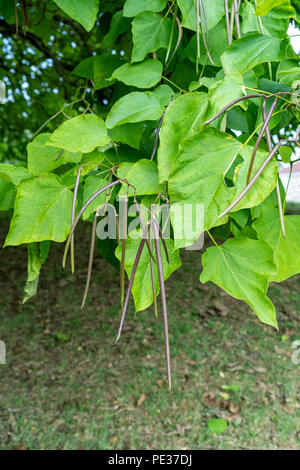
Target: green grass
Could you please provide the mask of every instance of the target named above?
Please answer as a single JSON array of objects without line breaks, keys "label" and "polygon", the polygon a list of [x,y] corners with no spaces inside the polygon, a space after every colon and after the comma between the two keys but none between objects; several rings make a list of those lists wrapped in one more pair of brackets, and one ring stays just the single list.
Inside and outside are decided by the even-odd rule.
[{"label": "green grass", "polygon": [[[7,365],[0,365],[0,449],[287,449],[300,448],[300,367],[291,362],[292,341],[300,338],[299,330],[300,318],[299,276],[280,285],[271,286],[270,295],[277,308],[280,332],[261,324],[245,304],[232,299],[214,285],[201,285],[198,280],[201,265],[199,252],[184,252],[183,266],[167,283],[173,378],[173,389],[169,392],[166,381],[162,320],[156,319],[151,308],[135,316],[131,307],[120,343],[113,346],[120,316],[119,303],[119,284],[117,272],[98,257],[95,263],[93,280],[85,311],[80,310],[86,271],[89,235],[85,228],[81,228],[81,234],[77,236],[77,269],[74,276],[61,269],[62,246],[52,246],[50,259],[41,275],[38,297],[24,305],[20,303],[26,272],[26,251],[25,247],[7,248],[1,254],[0,276],[2,289],[0,304],[0,338],[7,344]],[[206,425],[209,420],[217,417],[225,419],[229,425],[221,435],[214,435]]]}]

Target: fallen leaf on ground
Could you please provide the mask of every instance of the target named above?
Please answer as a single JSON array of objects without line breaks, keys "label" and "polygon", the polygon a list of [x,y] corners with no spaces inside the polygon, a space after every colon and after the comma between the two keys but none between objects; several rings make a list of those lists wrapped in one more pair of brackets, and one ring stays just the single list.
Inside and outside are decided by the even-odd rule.
[{"label": "fallen leaf on ground", "polygon": [[137,408],[141,407],[141,406],[145,401],[147,398],[146,394],[142,394],[139,399],[137,403]]}]

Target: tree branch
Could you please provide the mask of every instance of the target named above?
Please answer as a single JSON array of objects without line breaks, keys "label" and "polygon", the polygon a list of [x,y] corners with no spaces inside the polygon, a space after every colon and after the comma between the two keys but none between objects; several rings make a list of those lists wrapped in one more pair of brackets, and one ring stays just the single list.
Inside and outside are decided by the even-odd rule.
[{"label": "tree branch", "polygon": [[[26,31],[26,36],[25,34],[21,41],[27,41],[43,54],[47,58],[52,59],[56,67],[59,74],[63,74],[63,70],[70,72],[73,70],[74,66],[71,64],[60,61],[55,54],[53,54],[51,50],[44,44],[43,40],[31,32]],[[10,37],[15,40],[19,40],[19,36],[17,35],[15,25],[11,25],[0,19],[0,34],[6,37]]]}]

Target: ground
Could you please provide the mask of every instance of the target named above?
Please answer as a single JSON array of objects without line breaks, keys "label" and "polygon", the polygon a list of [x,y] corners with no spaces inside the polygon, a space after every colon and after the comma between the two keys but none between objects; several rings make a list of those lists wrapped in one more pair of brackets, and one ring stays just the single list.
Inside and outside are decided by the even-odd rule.
[{"label": "ground", "polygon": [[[77,241],[77,268],[74,276],[61,268],[63,245],[53,244],[50,259],[42,270],[38,296],[24,305],[20,305],[26,272],[26,247],[9,247],[1,252],[0,279],[2,290],[0,301],[0,339],[7,343],[7,365],[0,365],[0,449],[300,449],[300,366],[292,363],[292,341],[299,339],[300,313],[299,276],[269,288],[269,294],[276,305],[280,332],[261,324],[246,305],[231,298],[216,286],[199,284],[200,252],[183,252],[183,266],[167,281],[167,288],[173,376],[173,388],[169,391],[166,382],[162,320],[155,318],[152,308],[136,315],[131,307],[120,343],[114,346],[120,315],[118,273],[98,256],[95,262],[93,279],[85,311],[80,310],[87,266],[89,227],[81,226]],[[207,427],[208,420],[218,417],[225,419],[229,425],[222,434],[215,435]],[[0,219],[2,236],[7,229],[6,223]]]}]

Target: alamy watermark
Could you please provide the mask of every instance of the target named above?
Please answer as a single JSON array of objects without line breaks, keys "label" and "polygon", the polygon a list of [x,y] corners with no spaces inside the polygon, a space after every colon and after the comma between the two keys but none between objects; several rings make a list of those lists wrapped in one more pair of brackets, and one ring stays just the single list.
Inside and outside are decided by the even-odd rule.
[{"label": "alamy watermark", "polygon": [[[96,229],[97,237],[101,240],[118,238],[123,239],[129,238],[134,239],[140,239],[144,236],[147,236],[143,229],[150,223],[155,220],[159,225],[161,229],[161,236],[166,239],[173,238],[177,244],[190,250],[198,250],[202,248],[204,240],[204,208],[203,204],[175,204],[171,205],[167,204],[162,205],[152,204],[150,210],[146,205],[134,203],[128,207],[124,197],[120,197],[117,201],[119,205],[117,210],[114,206],[108,203],[102,204],[97,211],[97,216],[101,217]],[[152,236],[154,239],[154,232]]]},{"label": "alamy watermark", "polygon": [[292,363],[296,365],[299,365],[300,363],[300,340],[296,340],[292,342],[292,347],[294,351],[293,352],[291,356]]},{"label": "alamy watermark", "polygon": [[2,365],[6,364],[6,346],[4,341],[0,340],[0,365]]}]

